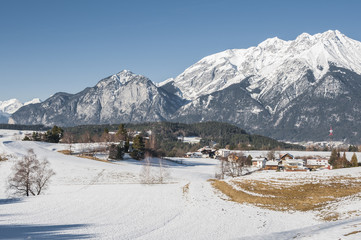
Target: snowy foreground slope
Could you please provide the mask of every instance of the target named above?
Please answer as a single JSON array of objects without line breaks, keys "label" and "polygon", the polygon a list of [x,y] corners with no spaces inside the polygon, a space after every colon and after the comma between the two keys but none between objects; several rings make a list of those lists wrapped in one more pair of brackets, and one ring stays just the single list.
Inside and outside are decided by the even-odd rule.
[{"label": "snowy foreground slope", "polygon": [[[168,161],[162,162],[170,175],[166,184],[157,184],[149,185],[141,184],[139,175],[142,171],[142,163],[134,160],[123,161],[116,163],[108,163],[63,155],[56,151],[66,146],[54,144],[14,141],[14,131],[0,130],[0,152],[12,155],[12,159],[0,163],[0,239],[200,239],[345,239],[360,239],[360,234],[345,235],[351,232],[361,230],[361,217],[354,216],[348,219],[332,222],[323,222],[317,218],[315,212],[278,212],[232,202],[213,189],[207,180],[213,178],[218,161],[207,159],[179,159],[185,164],[178,164]],[[35,197],[9,199],[6,193],[6,179],[16,158],[20,158],[29,148],[33,148],[40,159],[47,158],[56,173],[48,190],[42,195]],[[246,176],[251,179],[269,179],[276,176],[294,174],[294,177],[321,173],[289,173],[261,172]],[[360,177],[361,168],[332,171],[323,171],[323,175],[348,175]],[[360,209],[361,199],[359,201],[347,202],[344,208]],[[158,160],[151,159],[156,172]]]}]

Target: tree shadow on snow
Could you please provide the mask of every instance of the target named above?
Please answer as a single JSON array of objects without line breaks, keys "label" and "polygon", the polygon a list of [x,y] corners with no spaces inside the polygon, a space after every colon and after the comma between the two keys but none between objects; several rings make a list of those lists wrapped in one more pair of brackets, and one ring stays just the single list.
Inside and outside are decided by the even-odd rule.
[{"label": "tree shadow on snow", "polygon": [[49,239],[62,240],[77,239],[81,239],[94,238],[94,235],[88,234],[75,234],[61,233],[61,231],[71,230],[89,226],[84,224],[70,224],[68,225],[0,225],[0,231],[1,239]]},{"label": "tree shadow on snow", "polygon": [[22,201],[22,199],[20,198],[10,198],[6,199],[0,199],[0,205],[11,204],[18,203]]}]

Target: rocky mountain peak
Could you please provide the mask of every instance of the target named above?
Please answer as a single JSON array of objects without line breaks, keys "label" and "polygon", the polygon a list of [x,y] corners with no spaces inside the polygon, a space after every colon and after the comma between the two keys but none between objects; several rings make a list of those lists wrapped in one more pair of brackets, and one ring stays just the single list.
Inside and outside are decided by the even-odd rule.
[{"label": "rocky mountain peak", "polygon": [[[361,43],[351,39],[336,30],[332,30],[323,33],[312,35],[305,33],[301,34],[294,40],[286,41],[276,37],[267,39],[255,47],[251,47],[247,49],[236,49],[228,50],[205,57],[187,69],[173,80],[172,85],[180,91],[179,95],[191,100],[195,99],[199,97],[228,87],[233,84],[240,83],[245,79],[250,77],[248,84],[248,89],[258,89],[257,94],[253,92],[253,96],[257,99],[263,95],[276,84],[282,83],[281,89],[286,89],[297,81],[308,71],[312,72],[315,80],[319,80],[328,72],[330,63],[337,66],[349,69],[357,73],[361,74]],[[166,83],[170,84],[169,79]]]},{"label": "rocky mountain peak", "polygon": [[329,124],[339,130],[338,139],[348,137],[360,140],[361,124],[361,43],[349,38],[336,30],[313,35],[303,33],[293,40],[286,41],[276,37],[267,39],[256,46],[245,49],[231,49],[205,57],[185,70],[182,74],[173,79],[169,79],[156,85],[149,79],[141,75],[137,75],[128,70],[124,70],[101,80],[95,87],[87,88],[76,94],[56,94],[41,104],[33,104],[23,107],[11,116],[14,123],[29,124],[64,125],[115,123],[124,122],[169,121],[186,122],[215,121],[230,122],[255,133],[271,136],[283,140],[324,140],[327,135]]}]

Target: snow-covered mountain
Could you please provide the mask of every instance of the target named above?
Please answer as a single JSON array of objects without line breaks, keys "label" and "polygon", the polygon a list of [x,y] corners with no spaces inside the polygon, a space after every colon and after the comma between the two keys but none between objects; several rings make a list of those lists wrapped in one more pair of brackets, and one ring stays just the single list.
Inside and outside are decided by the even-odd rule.
[{"label": "snow-covered mountain", "polygon": [[0,123],[7,123],[10,116],[12,114],[22,107],[23,106],[31,104],[33,104],[41,102],[42,101],[38,98],[34,98],[33,100],[23,103],[21,102],[17,99],[12,99],[4,101],[0,101]]},{"label": "snow-covered mountain", "polygon": [[[294,40],[290,41],[285,41],[278,38],[269,38],[257,46],[246,49],[234,49],[208,56],[195,63],[174,79],[170,79],[158,85],[163,88],[191,101],[181,108],[173,119],[181,119],[185,121],[199,120],[203,121],[212,120],[227,121],[258,133],[264,134],[283,139],[296,139],[321,138],[327,138],[327,130],[330,124],[338,125],[343,138],[356,137],[358,130],[351,130],[352,121],[358,119],[356,112],[361,108],[359,94],[361,90],[358,86],[361,79],[361,43],[346,36],[336,30],[313,35],[303,33]],[[346,115],[345,108],[339,103],[344,101],[346,96],[353,106]],[[348,129],[349,137],[340,128],[344,130]],[[323,111],[323,116],[317,113]],[[305,108],[311,111],[304,112]],[[290,132],[294,132],[291,137]]]},{"label": "snow-covered mountain", "polygon": [[[329,63],[333,63],[335,66],[348,69],[361,75],[361,43],[351,39],[336,30],[314,35],[303,33],[294,40],[290,41],[285,41],[276,37],[268,39],[261,43],[257,46],[246,49],[232,49],[208,56],[191,66],[174,79],[170,79],[160,84],[160,86],[169,85],[173,85],[182,97],[192,100],[204,95],[208,94],[224,89],[233,84],[241,82],[246,79],[249,81],[247,90],[252,93],[252,98],[257,99],[267,98],[267,95],[273,95],[273,86],[277,85],[280,88],[278,92],[283,92],[293,85],[297,84],[304,75],[311,71],[316,81],[320,80],[329,71]],[[299,89],[292,96],[297,96],[303,89]]]},{"label": "snow-covered mountain", "polygon": [[38,98],[36,98],[24,103],[21,102],[17,99],[12,99],[4,101],[0,101],[0,111],[4,113],[11,114],[15,112],[20,108],[27,105],[32,104],[40,103],[42,101]]},{"label": "snow-covered mountain", "polygon": [[33,123],[71,125],[88,123],[133,122],[166,120],[187,122],[206,121],[223,121],[233,123],[250,131],[282,139],[298,140],[325,140],[330,124],[334,127],[335,139],[358,139],[361,127],[361,43],[346,36],[336,30],[313,35],[303,33],[294,40],[286,41],[276,38],[269,38],[257,46],[246,49],[232,49],[205,57],[191,66],[178,76],[155,85],[148,78],[124,71],[102,80],[94,88],[89,88],[77,94],[58,93],[43,103],[24,107],[12,115],[12,120],[17,123]]},{"label": "snow-covered mountain", "polygon": [[162,89],[155,86],[154,83],[144,76],[138,75],[126,70],[102,80],[93,87],[84,89],[83,91],[76,94],[58,93],[41,103],[23,107],[13,114],[10,121],[14,123],[27,124],[40,124],[51,125],[55,124],[65,126],[84,124],[114,123],[129,122],[163,121],[169,118],[183,103],[182,99]]}]

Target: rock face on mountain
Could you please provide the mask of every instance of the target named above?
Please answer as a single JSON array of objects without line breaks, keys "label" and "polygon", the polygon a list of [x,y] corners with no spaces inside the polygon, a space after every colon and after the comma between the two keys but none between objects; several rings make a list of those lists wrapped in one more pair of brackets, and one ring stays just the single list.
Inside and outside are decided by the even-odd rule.
[{"label": "rock face on mountain", "polygon": [[253,132],[285,140],[299,141],[304,140],[328,140],[328,130],[331,124],[334,129],[334,138],[339,140],[360,141],[361,127],[356,126],[361,123],[359,119],[361,83],[361,43],[347,37],[338,31],[328,31],[317,35],[302,34],[292,41],[286,41],[276,38],[268,39],[257,46],[246,49],[233,49],[205,57],[187,69],[175,79],[170,79],[158,85],[190,101],[177,112],[173,119],[180,119],[186,122],[211,120],[231,122]]},{"label": "rock face on mountain", "polygon": [[183,104],[183,100],[176,96],[171,94],[160,88],[157,88],[148,78],[134,74],[129,71],[125,70],[119,73],[102,80],[95,86],[84,90],[76,94],[58,93],[41,103],[23,107],[18,110],[11,118],[14,123],[25,124],[40,124],[51,125],[55,124],[63,126],[68,126],[82,124],[98,124],[109,123],[132,122],[159,121],[163,121],[167,119]]},{"label": "rock face on mountain", "polygon": [[353,142],[360,141],[361,123],[361,52],[361,43],[347,37],[338,31],[329,31],[311,36],[305,33],[290,42],[275,38],[268,39],[257,46],[246,49],[232,49],[203,58],[174,79],[169,79],[156,85],[146,78],[125,71],[102,80],[94,88],[88,88],[77,94],[58,93],[42,103],[23,107],[11,116],[13,122],[27,124],[54,124],[65,125],[130,122],[159,121],[165,120],[187,122],[210,121],[222,121],[232,123],[250,131],[284,140],[327,140],[329,126],[332,125],[334,130],[334,139],[345,139]]}]

